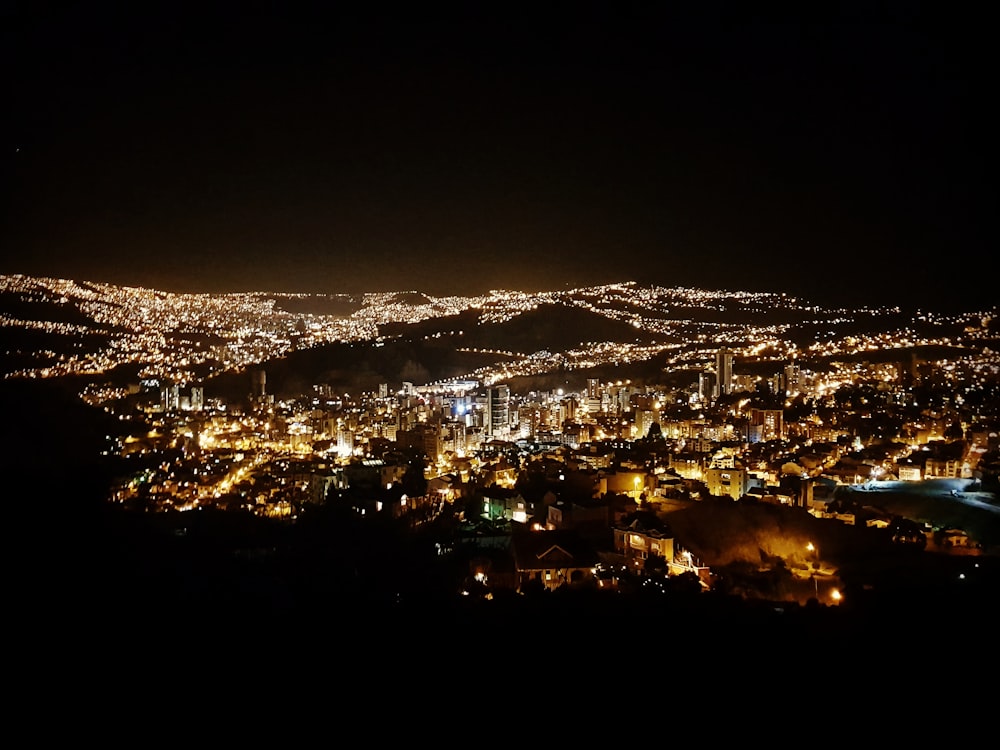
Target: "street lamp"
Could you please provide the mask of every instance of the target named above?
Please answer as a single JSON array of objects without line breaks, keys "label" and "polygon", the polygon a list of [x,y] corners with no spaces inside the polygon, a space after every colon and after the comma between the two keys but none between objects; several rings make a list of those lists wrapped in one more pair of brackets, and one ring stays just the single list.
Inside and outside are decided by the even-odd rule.
[{"label": "street lamp", "polygon": [[814,570],[811,576],[814,583],[815,595],[817,602],[819,601],[818,584],[818,580],[816,577],[816,571],[818,568],[818,549],[811,541],[807,543],[806,548],[809,552],[814,553],[816,560],[814,564]]}]

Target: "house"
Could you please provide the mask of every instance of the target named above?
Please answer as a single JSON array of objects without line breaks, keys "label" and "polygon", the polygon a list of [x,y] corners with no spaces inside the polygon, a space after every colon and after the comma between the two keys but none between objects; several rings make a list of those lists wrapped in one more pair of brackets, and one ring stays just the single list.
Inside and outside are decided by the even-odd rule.
[{"label": "house", "polygon": [[482,516],[491,520],[501,519],[523,523],[527,522],[530,511],[527,502],[521,494],[515,490],[497,486],[491,486],[482,490]]},{"label": "house", "polygon": [[702,480],[705,464],[705,455],[692,452],[686,452],[671,455],[669,462],[668,468],[681,477],[687,479]]},{"label": "house", "polygon": [[428,480],[427,493],[431,495],[437,495],[443,500],[452,502],[463,496],[465,490],[465,486],[457,474],[451,473],[437,476]]},{"label": "house", "polygon": [[505,456],[502,456],[494,462],[484,466],[482,474],[484,483],[489,484],[494,484],[508,487],[512,487],[517,477],[518,468],[509,462]]},{"label": "house", "polygon": [[511,540],[518,591],[540,585],[547,590],[553,590],[563,586],[581,586],[595,581],[595,570],[598,560],[597,554],[590,544],[573,530],[535,531],[517,530],[512,535]]},{"label": "house", "polygon": [[924,466],[924,473],[926,478],[961,478],[965,476],[963,461],[960,459],[954,459],[930,457],[926,459]]},{"label": "house", "polygon": [[631,569],[638,571],[644,570],[648,559],[652,557],[658,557],[669,563],[674,560],[674,541],[672,531],[654,515],[640,511],[620,525],[616,525],[613,529],[615,551],[624,558],[624,563]]},{"label": "house", "polygon": [[548,506],[547,523],[547,529],[579,528],[585,526],[604,528],[609,527],[610,503],[607,498],[593,499],[581,499],[574,501],[568,501],[560,500]]},{"label": "house", "polygon": [[648,490],[652,490],[654,486],[653,479],[643,468],[642,470],[615,470],[601,471],[599,474],[597,494],[602,495],[606,493],[627,494],[637,499]]},{"label": "house", "polygon": [[883,509],[872,505],[864,505],[860,511],[865,520],[865,527],[870,528],[885,529],[889,528],[893,520],[893,516]]},{"label": "house", "polygon": [[947,443],[940,441],[932,441],[923,449],[923,478],[970,478],[971,470],[968,464],[968,444],[964,441],[955,441]]},{"label": "house", "polygon": [[374,490],[378,488],[384,488],[400,481],[406,472],[407,464],[403,462],[388,463],[380,459],[364,459],[353,461],[342,470],[348,486],[355,489]]},{"label": "house", "polygon": [[576,468],[588,467],[592,469],[605,469],[610,466],[615,455],[615,449],[606,444],[589,444],[572,451],[568,462],[571,467]]},{"label": "house", "polygon": [[923,476],[923,470],[922,466],[911,459],[907,459],[897,463],[897,474],[900,481],[909,481],[918,482],[922,480]]},{"label": "house", "polygon": [[943,529],[939,534],[940,544],[945,547],[973,547],[975,544],[963,529],[955,528]]},{"label": "house", "polygon": [[748,473],[742,465],[735,464],[731,467],[714,465],[705,471],[705,480],[711,495],[716,496],[727,496],[737,500],[746,494],[749,488],[749,480]]},{"label": "house", "polygon": [[779,505],[787,505],[792,506],[796,505],[797,498],[793,493],[786,489],[776,485],[771,485],[764,487],[750,487],[744,496],[762,502]]},{"label": "house", "polygon": [[654,489],[654,495],[658,497],[678,497],[683,493],[684,485],[684,480],[679,476],[673,473],[665,473],[656,476],[656,485]]}]

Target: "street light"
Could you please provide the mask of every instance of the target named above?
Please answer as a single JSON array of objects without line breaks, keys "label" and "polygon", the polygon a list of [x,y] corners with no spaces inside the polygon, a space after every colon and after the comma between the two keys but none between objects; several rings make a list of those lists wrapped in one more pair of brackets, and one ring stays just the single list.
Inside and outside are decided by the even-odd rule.
[{"label": "street light", "polygon": [[815,572],[818,568],[818,549],[811,541],[806,544],[806,549],[810,552],[814,553],[816,560],[814,564],[814,570],[811,576],[814,582],[815,596],[818,602],[819,600],[818,585],[818,580]]}]

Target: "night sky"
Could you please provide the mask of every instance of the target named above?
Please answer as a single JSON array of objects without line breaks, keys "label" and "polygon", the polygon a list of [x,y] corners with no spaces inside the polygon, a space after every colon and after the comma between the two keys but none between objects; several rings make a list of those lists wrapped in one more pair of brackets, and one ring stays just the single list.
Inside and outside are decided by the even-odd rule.
[{"label": "night sky", "polygon": [[[986,114],[994,86],[987,79],[985,26],[978,18],[952,18],[926,4],[860,3],[825,11],[738,11],[720,4],[539,3],[521,13],[510,4],[470,3],[464,7],[415,4],[406,14],[386,3],[365,14],[290,4],[87,3],[68,10],[36,2],[14,2],[2,10],[5,107],[0,271],[191,291],[347,292],[416,289],[434,294],[471,294],[494,288],[549,289],[614,281],[788,292],[822,302],[951,305],[974,310],[996,302],[987,236]],[[670,6],[701,5],[710,10],[663,10]]]}]

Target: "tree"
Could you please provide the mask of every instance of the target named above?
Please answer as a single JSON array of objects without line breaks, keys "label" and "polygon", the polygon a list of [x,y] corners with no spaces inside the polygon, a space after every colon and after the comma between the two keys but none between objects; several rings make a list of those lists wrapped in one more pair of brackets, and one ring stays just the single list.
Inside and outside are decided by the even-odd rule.
[{"label": "tree", "polygon": [[660,578],[667,576],[667,562],[663,557],[657,554],[650,554],[645,561],[644,570],[648,576]]},{"label": "tree", "polygon": [[424,472],[426,465],[426,459],[422,456],[417,456],[411,459],[400,481],[403,492],[407,495],[413,497],[421,497],[426,495],[428,483],[425,477]]},{"label": "tree", "polygon": [[951,441],[961,440],[964,436],[964,432],[961,425],[958,421],[953,421],[946,429],[944,433],[944,438]]},{"label": "tree", "polygon": [[672,595],[681,596],[692,596],[700,594],[702,590],[701,583],[698,574],[690,571],[676,576],[672,576],[667,579],[667,592]]}]

